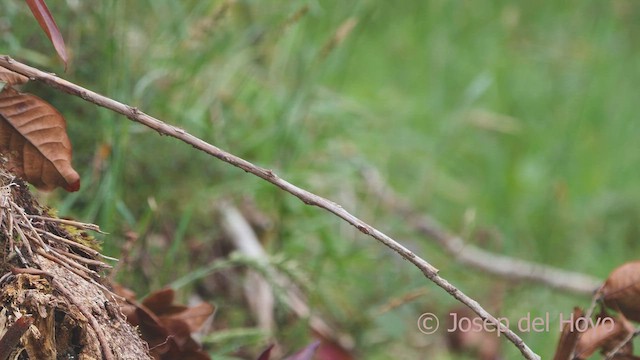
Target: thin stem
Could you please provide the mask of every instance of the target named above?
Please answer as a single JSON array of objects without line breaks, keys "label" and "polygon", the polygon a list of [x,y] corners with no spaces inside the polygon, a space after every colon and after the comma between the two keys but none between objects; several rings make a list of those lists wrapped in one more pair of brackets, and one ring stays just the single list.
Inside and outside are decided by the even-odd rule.
[{"label": "thin stem", "polygon": [[470,244],[462,238],[443,226],[435,219],[427,214],[423,214],[410,206],[408,202],[398,196],[387,184],[376,169],[366,168],[363,172],[363,176],[370,190],[390,212],[403,218],[405,222],[409,224],[414,231],[422,236],[433,239],[439,245],[455,260],[484,272],[512,281],[525,281],[539,283],[559,290],[583,295],[587,294],[591,295],[603,284],[600,279],[587,275],[533,262],[523,260],[490,252]]},{"label": "thin stem", "polygon": [[194,136],[182,129],[167,124],[133,107],[104,96],[53,75],[21,63],[5,55],[0,55],[0,66],[46,84],[52,87],[123,115],[135,122],[145,125],[163,135],[171,136],[188,144],[195,148],[265,180],[298,198],[306,204],[319,207],[335,215],[355,227],[361,232],[374,238],[403,257],[421,270],[426,277],[459,301],[467,306],[483,319],[495,324],[502,334],[517,347],[526,359],[541,359],[524,342],[520,337],[498,321],[494,316],[489,313],[476,301],[465,294],[446,280],[438,275],[438,269],[387,235],[356,217],[334,202],[317,195],[292,184],[276,175],[272,170],[257,166],[248,161],[220,149]]}]

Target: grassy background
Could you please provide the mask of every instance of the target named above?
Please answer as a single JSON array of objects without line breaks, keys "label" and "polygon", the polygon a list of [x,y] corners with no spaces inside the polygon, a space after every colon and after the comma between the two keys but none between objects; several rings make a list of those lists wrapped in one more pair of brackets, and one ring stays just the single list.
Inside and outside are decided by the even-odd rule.
[{"label": "grassy background", "polygon": [[[499,308],[500,315],[516,319],[526,315],[569,313],[573,305],[588,306],[588,301],[526,284],[504,288],[498,281],[459,266],[428,241],[414,236],[399,217],[390,213],[366,192],[358,171],[364,165],[377,167],[397,192],[477,244],[503,254],[605,277],[615,266],[636,257],[640,227],[640,178],[636,89],[640,81],[640,49],[636,39],[640,6],[631,0],[591,1],[361,1],[101,1],[49,2],[63,32],[72,58],[65,78],[139,108],[257,164],[274,169],[280,176],[333,200],[401,240],[441,269],[441,274],[482,303]],[[394,254],[316,209],[312,209],[262,181],[113,114],[33,83],[28,89],[55,104],[66,116],[83,185],[79,193],[46,195],[46,201],[65,215],[96,223],[112,235],[103,240],[106,253],[119,257],[128,232],[139,236],[128,252],[130,266],[119,273],[119,281],[143,295],[223,259],[224,243],[215,208],[221,198],[253,202],[271,224],[261,237],[277,265],[305,278],[311,305],[317,312],[355,338],[359,354],[368,359],[413,358],[426,353],[437,359],[453,359],[444,349],[442,335],[422,336],[414,326],[419,314],[428,311],[444,313],[456,303]],[[229,335],[208,338],[207,345],[216,358],[231,357],[238,346],[255,355],[268,339],[249,330],[254,324],[239,294],[243,279],[240,271],[222,271],[182,288],[183,300],[196,293],[218,305],[215,334]],[[59,74],[64,71],[22,1],[4,1],[0,22],[2,52]],[[303,320],[297,320],[280,304],[276,337],[290,351],[311,341]],[[526,342],[545,358],[552,355],[558,333],[522,333]],[[422,286],[428,295],[379,316],[375,309]],[[338,43],[332,42],[338,29],[352,18],[358,25]],[[505,358],[515,358],[518,352],[504,342]],[[500,301],[491,297],[499,287]]]}]

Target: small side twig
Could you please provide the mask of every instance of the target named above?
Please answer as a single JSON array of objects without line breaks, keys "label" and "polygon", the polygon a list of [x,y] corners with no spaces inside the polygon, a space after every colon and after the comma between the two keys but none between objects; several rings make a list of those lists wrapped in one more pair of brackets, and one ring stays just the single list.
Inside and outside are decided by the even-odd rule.
[{"label": "small side twig", "polygon": [[424,276],[475,312],[482,319],[495,324],[501,333],[519,349],[524,358],[531,360],[541,359],[524,342],[519,336],[500,322],[477,302],[438,274],[438,269],[389,236],[353,215],[336,203],[301,188],[279,177],[271,170],[257,166],[248,161],[222,150],[179,128],[167,124],[133,107],[114,100],[53,75],[21,63],[6,55],[0,55],[0,66],[46,84],[52,87],[123,115],[131,120],[155,130],[162,135],[166,135],[177,139],[195,148],[265,180],[296,197],[308,205],[316,206],[333,214],[355,227],[364,234],[372,237],[407,260],[423,272]]},{"label": "small side twig", "polygon": [[392,212],[401,215],[417,233],[434,240],[450,255],[458,261],[487,273],[512,281],[530,281],[542,284],[560,290],[573,293],[592,295],[603,282],[594,277],[549,266],[493,253],[468,244],[461,238],[439,224],[434,218],[420,213],[414,209],[405,201],[395,194],[391,188],[387,185],[376,170],[372,168],[368,168],[363,171],[364,177],[371,192]]},{"label": "small side twig", "polygon": [[427,294],[429,289],[422,287],[420,287],[398,297],[393,298],[389,301],[378,308],[375,312],[376,316],[379,316],[401,306],[411,302]]}]

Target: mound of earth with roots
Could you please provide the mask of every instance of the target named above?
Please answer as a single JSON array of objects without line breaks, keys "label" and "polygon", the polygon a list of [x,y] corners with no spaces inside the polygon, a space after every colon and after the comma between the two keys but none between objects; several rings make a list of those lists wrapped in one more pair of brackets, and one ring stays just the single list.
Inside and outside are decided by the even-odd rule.
[{"label": "mound of earth with roots", "polygon": [[121,313],[117,297],[106,287],[106,283],[101,275],[108,266],[104,262],[92,237],[86,232],[99,230],[97,226],[58,218],[47,209],[39,205],[30,193],[27,185],[4,168],[4,163],[0,161],[0,237],[1,241],[0,268],[0,360],[11,359],[30,360],[66,359],[151,359],[146,344]]}]

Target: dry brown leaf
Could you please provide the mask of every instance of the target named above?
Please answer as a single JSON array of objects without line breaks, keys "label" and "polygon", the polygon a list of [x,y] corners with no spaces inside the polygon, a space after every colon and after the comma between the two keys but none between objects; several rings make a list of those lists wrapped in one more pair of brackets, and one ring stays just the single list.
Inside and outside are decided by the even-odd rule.
[{"label": "dry brown leaf", "polygon": [[3,82],[8,85],[16,85],[23,84],[29,81],[29,78],[25,76],[5,68],[0,67],[0,82]]},{"label": "dry brown leaf", "polygon": [[205,303],[201,303],[193,307],[189,307],[182,305],[173,304],[175,296],[174,290],[170,288],[166,288],[157,291],[149,295],[141,304],[162,319],[168,319],[181,321],[188,325],[190,332],[195,332],[199,330],[207,319],[212,315],[215,309],[211,304]]},{"label": "dry brown leaf", "polygon": [[159,316],[161,315],[170,314],[182,311],[187,308],[186,306],[178,305],[173,304],[175,293],[173,289],[169,288],[164,288],[166,289],[161,289],[154,292],[145,298],[141,303],[155,314]]},{"label": "dry brown leaf", "polygon": [[576,323],[578,319],[582,318],[584,314],[581,308],[576,307],[573,311],[572,319],[575,320],[571,323],[566,323],[563,328],[553,360],[571,360],[573,351],[576,347],[579,337],[580,333],[577,329]]},{"label": "dry brown leaf", "polygon": [[614,270],[609,276],[600,292],[606,306],[623,313],[626,318],[636,321],[640,321],[640,261],[632,261],[624,264]]},{"label": "dry brown leaf", "polygon": [[178,319],[184,322],[189,326],[190,332],[195,332],[201,329],[204,324],[209,317],[214,313],[215,307],[208,303],[201,303],[195,306],[189,307],[181,312],[171,316],[173,318]]},{"label": "dry brown leaf", "polygon": [[214,312],[214,306],[205,303],[192,307],[180,305],[173,303],[175,296],[174,290],[169,288],[160,290],[151,294],[140,304],[135,301],[133,292],[120,286],[114,288],[119,295],[128,297],[128,302],[121,302],[120,308],[130,324],[137,326],[143,338],[149,345],[151,354],[155,359],[162,360],[179,359],[206,360],[210,359],[200,346],[192,337],[192,333],[198,330],[202,325]]},{"label": "dry brown leaf", "polygon": [[630,334],[634,331],[633,326],[624,316],[619,316],[615,318],[608,318],[613,320],[613,323],[610,321],[595,322],[596,326],[589,326],[587,330],[580,336],[575,352],[575,359],[583,360],[588,358],[598,350],[605,352],[609,351],[617,346]]},{"label": "dry brown leaf", "polygon": [[52,106],[43,100],[31,94],[23,94],[11,88],[6,88],[0,94],[0,150],[9,160],[9,166],[15,173],[41,190],[52,190],[57,187],[62,187],[68,191],[78,191],[80,184],[80,177],[71,164],[72,151],[71,144],[66,132],[66,122],[60,113]]}]

